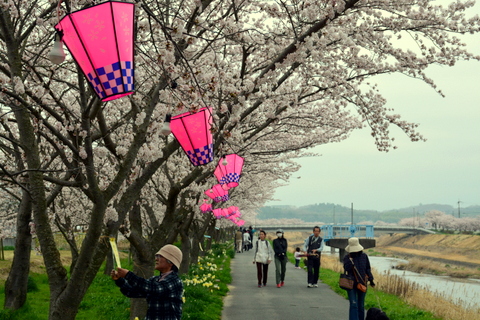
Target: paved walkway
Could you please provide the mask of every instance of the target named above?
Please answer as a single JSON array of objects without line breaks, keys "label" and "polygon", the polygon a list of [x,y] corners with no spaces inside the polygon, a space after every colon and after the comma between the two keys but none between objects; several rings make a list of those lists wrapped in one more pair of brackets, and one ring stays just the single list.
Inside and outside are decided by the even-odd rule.
[{"label": "paved walkway", "polygon": [[318,288],[307,288],[307,276],[306,271],[294,268],[294,265],[288,262],[287,267],[284,287],[277,289],[275,279],[275,266],[273,261],[269,266],[267,287],[257,288],[256,267],[253,263],[253,250],[237,254],[231,263],[233,283],[229,286],[230,291],[224,299],[224,308],[222,314],[222,320],[237,320],[253,319],[270,320],[311,319],[334,320],[348,319],[349,302],[334,292],[326,285],[320,282]]}]

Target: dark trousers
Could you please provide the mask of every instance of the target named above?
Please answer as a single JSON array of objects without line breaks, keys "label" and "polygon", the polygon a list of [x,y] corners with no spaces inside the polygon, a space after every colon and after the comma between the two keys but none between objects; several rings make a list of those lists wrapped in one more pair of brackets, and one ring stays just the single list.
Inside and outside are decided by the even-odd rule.
[{"label": "dark trousers", "polygon": [[308,283],[313,284],[317,284],[319,276],[320,262],[320,258],[310,257],[308,257],[307,264]]},{"label": "dark trousers", "polygon": [[259,286],[261,284],[266,285],[267,281],[268,271],[268,264],[264,264],[259,262],[256,262],[257,270],[257,277]]},{"label": "dark trousers", "polygon": [[300,259],[296,259],[295,262],[295,267],[299,267]]}]

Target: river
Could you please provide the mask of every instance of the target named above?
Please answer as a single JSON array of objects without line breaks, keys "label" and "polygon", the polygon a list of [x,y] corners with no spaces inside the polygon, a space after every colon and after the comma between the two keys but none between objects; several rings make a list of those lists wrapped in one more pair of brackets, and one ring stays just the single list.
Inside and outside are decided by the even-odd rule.
[{"label": "river", "polygon": [[419,284],[429,291],[437,293],[459,305],[462,305],[466,308],[480,308],[480,280],[474,279],[464,279],[454,278],[447,276],[437,276],[425,274],[421,274],[409,271],[399,270],[393,268],[400,263],[408,263],[408,261],[400,259],[383,257],[369,257],[372,267],[376,269],[376,271],[384,273],[388,272],[393,275],[398,275],[403,277],[407,280]]}]

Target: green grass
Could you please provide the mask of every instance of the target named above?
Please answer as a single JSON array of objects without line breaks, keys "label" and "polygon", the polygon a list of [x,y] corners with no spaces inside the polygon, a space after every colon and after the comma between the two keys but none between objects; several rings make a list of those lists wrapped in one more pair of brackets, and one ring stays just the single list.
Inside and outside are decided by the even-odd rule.
[{"label": "green grass", "polygon": [[[377,296],[381,304],[381,308],[391,320],[409,320],[413,319],[418,320],[437,320],[441,319],[426,311],[410,306],[400,298],[394,295],[384,293],[369,286],[365,301],[365,310],[374,307],[379,308],[376,296]],[[348,299],[347,292],[338,286],[339,273],[333,271],[328,269],[322,268],[320,274],[320,280],[331,287],[333,291]]]},{"label": "green grass", "polygon": [[189,274],[184,276],[185,296],[182,319],[188,319],[211,320],[221,319],[221,314],[223,306],[223,297],[227,294],[228,290],[227,284],[231,283],[232,279],[231,275],[230,262],[235,254],[232,243],[227,244],[215,244],[212,249],[206,257],[200,260],[198,264],[190,268]]},{"label": "green grass", "polygon": [[[223,297],[228,291],[227,284],[231,283],[231,276],[230,261],[234,254],[232,243],[226,244],[215,244],[206,257],[202,258],[198,265],[192,266],[187,275],[182,275],[185,289],[184,294],[185,300],[182,319],[196,319],[201,320],[220,319],[223,305]],[[130,311],[130,300],[121,294],[118,288],[109,276],[103,274],[103,266],[87,292],[79,308],[76,320],[128,320]],[[29,278],[27,302],[21,309],[15,311],[0,309],[0,320],[44,320],[48,319],[49,297],[48,279],[46,274],[31,274]],[[187,285],[188,281],[196,277],[200,279],[208,279],[195,285]],[[2,308],[4,303],[4,284],[0,284],[0,301]],[[133,270],[126,259],[122,261],[122,267]]]}]

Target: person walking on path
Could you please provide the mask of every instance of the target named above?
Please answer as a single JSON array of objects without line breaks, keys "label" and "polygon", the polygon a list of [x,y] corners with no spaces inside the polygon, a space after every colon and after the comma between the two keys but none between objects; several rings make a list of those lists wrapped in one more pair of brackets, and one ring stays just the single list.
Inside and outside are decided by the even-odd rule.
[{"label": "person walking on path", "polygon": [[275,255],[276,280],[277,288],[280,288],[284,286],[284,284],[286,269],[287,258],[286,254],[288,246],[287,241],[284,237],[284,233],[282,229],[278,229],[276,232],[277,238],[273,242],[273,247]]},{"label": "person walking on path", "polygon": [[268,267],[273,259],[273,251],[271,247],[266,239],[266,233],[264,230],[260,230],[259,235],[259,239],[255,242],[254,253],[255,251],[254,257],[253,264],[256,264],[257,270],[258,287],[266,286],[268,274]]},{"label": "person walking on path", "polygon": [[366,288],[368,280],[373,288],[375,285],[368,256],[366,253],[363,253],[363,247],[359,243],[359,238],[353,237],[348,239],[348,244],[345,250],[348,254],[344,256],[343,263],[344,261],[344,268],[347,273],[354,276],[354,284],[353,289],[347,290],[349,302],[349,320],[363,320],[365,317],[365,312],[364,305],[366,293],[357,288],[358,283],[363,284]]},{"label": "person walking on path", "polygon": [[301,252],[299,247],[296,247],[295,254],[294,252],[295,264],[295,268],[297,269],[301,269],[301,267],[299,265],[301,258],[302,257],[300,257],[302,253]]},{"label": "person walking on path", "polygon": [[120,268],[111,271],[111,278],[115,280],[115,284],[119,287],[122,294],[130,298],[146,298],[148,305],[147,314],[145,320],[174,320],[181,319],[183,302],[182,298],[183,294],[183,283],[178,275],[178,271],[183,255],[180,249],[173,245],[169,244],[162,247],[155,256],[155,269],[160,271],[160,275],[145,279],[136,275],[132,272],[126,269]]},{"label": "person walking on path", "polygon": [[316,226],[313,229],[313,234],[308,237],[305,241],[303,250],[308,254],[307,261],[307,276],[308,288],[318,287],[318,283],[320,267],[321,252],[324,246],[323,240],[320,236],[320,227]]},{"label": "person walking on path", "polygon": [[241,253],[243,249],[243,235],[242,228],[239,228],[235,234],[235,238],[236,250],[237,253]]},{"label": "person walking on path", "polygon": [[243,245],[244,251],[249,251],[251,242],[251,238],[248,231],[246,230],[244,230],[243,237]]}]

